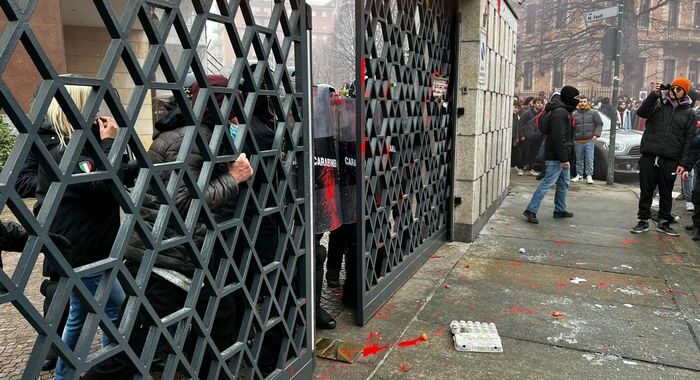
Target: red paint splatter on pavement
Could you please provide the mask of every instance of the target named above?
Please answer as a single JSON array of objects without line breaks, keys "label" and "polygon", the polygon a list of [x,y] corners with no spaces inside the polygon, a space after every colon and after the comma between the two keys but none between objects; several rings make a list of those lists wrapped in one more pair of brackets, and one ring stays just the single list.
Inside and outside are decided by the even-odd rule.
[{"label": "red paint splatter on pavement", "polygon": [[521,314],[535,315],[536,313],[536,311],[534,309],[518,307],[512,307],[512,308],[508,310],[512,313]]},{"label": "red paint splatter on pavement", "polygon": [[555,246],[570,246],[575,245],[575,243],[564,241],[556,241],[554,242]]},{"label": "red paint splatter on pavement", "polygon": [[566,314],[558,311],[554,311],[556,312],[552,312],[552,317],[557,318],[565,318],[566,316]]},{"label": "red paint splatter on pavement", "polygon": [[367,346],[363,348],[363,356],[366,357],[371,355],[375,355],[379,353],[384,350],[389,349],[392,345],[380,346],[379,347],[379,343],[374,343],[374,344]]},{"label": "red paint splatter on pavement", "polygon": [[516,260],[511,262],[511,267],[518,269],[517,268],[522,268],[522,262],[520,260]]},{"label": "red paint splatter on pavement", "polygon": [[408,363],[404,363],[406,362],[400,364],[400,370],[405,373],[406,372],[410,371],[412,367],[407,364]]},{"label": "red paint splatter on pavement", "polygon": [[466,269],[470,269],[471,267],[471,265],[469,264],[467,264],[463,267]]},{"label": "red paint splatter on pavement", "polygon": [[444,329],[440,329],[436,330],[434,334],[437,335],[442,335],[446,332],[445,331]]},{"label": "red paint splatter on pavement", "polygon": [[445,257],[443,256],[434,255],[429,258],[433,259],[437,259]]},{"label": "red paint splatter on pavement", "polygon": [[637,240],[629,239],[624,239],[622,242],[623,245],[631,245],[638,244],[638,242]]},{"label": "red paint splatter on pavement", "polygon": [[452,287],[450,285],[446,284],[442,286],[446,289],[450,289]]},{"label": "red paint splatter on pavement", "polygon": [[397,345],[397,346],[402,347],[417,346],[417,345],[421,340],[422,342],[421,338],[417,338],[412,340],[400,342]]},{"label": "red paint splatter on pavement", "polygon": [[374,318],[379,319],[385,319],[389,317],[390,316],[390,312],[385,308],[381,308],[374,316]]},{"label": "red paint splatter on pavement", "polygon": [[603,282],[601,282],[597,285],[602,288],[603,287],[607,286],[607,283]]},{"label": "red paint splatter on pavement", "polygon": [[566,287],[569,285],[566,283],[561,283],[560,282],[559,287]]}]

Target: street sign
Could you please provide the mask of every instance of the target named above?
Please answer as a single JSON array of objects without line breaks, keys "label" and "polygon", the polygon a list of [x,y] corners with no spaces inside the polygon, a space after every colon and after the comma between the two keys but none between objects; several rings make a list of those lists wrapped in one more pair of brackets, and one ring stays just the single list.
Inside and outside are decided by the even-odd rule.
[{"label": "street sign", "polygon": [[586,13],[586,22],[589,22],[618,16],[619,11],[618,10],[618,6],[614,6],[596,11]]}]

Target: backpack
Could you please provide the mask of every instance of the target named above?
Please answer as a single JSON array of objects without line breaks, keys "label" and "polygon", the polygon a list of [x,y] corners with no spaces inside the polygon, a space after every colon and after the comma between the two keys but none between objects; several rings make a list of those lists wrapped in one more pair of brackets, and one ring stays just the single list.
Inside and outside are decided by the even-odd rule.
[{"label": "backpack", "polygon": [[546,113],[544,109],[534,118],[533,118],[537,129],[542,135],[547,136],[551,133],[549,122],[551,113],[551,111],[547,111]]}]

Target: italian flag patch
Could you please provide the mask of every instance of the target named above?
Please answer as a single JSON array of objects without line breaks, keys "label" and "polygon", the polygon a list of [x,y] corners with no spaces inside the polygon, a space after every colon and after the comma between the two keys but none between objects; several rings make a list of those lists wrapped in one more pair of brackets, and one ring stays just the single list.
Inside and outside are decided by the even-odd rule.
[{"label": "italian flag patch", "polygon": [[78,165],[81,171],[85,173],[92,173],[90,172],[94,171],[94,166],[92,163],[92,162],[85,160],[87,161],[82,161],[78,163]]}]

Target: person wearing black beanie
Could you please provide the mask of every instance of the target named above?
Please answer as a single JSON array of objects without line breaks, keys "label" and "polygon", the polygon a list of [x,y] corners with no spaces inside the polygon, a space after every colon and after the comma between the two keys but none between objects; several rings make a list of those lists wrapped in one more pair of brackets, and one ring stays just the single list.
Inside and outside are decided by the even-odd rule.
[{"label": "person wearing black beanie", "polygon": [[539,130],[546,136],[545,145],[545,175],[534,193],[530,202],[523,214],[527,222],[535,224],[539,223],[536,215],[546,194],[550,188],[556,184],[554,218],[568,218],[573,217],[573,213],[567,211],[566,202],[566,197],[570,181],[570,162],[574,157],[574,132],[571,115],[578,104],[579,91],[575,87],[569,86],[564,86],[559,93],[552,96],[551,100],[545,108],[546,113],[542,116],[539,122]]}]

